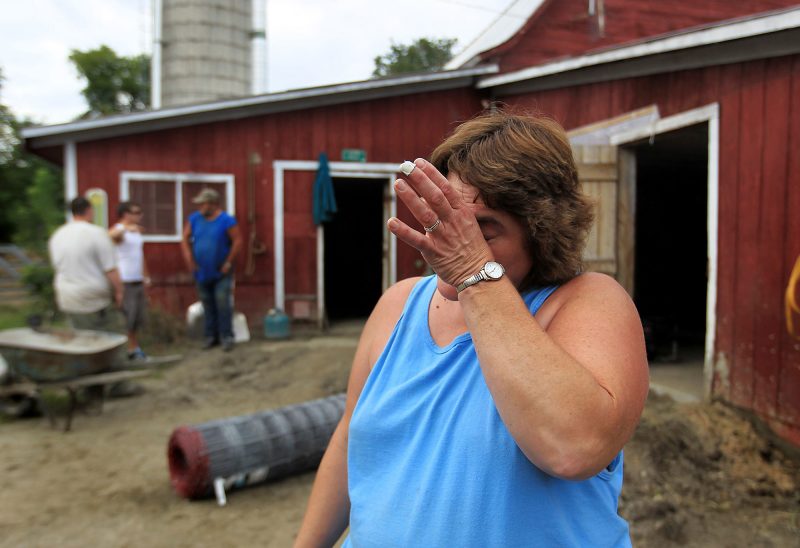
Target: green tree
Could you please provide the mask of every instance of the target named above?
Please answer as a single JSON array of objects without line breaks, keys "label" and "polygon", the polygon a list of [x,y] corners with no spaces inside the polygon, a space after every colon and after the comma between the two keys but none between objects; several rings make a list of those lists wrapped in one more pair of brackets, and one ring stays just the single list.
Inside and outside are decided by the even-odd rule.
[{"label": "green tree", "polygon": [[33,251],[42,256],[46,253],[46,242],[52,232],[65,221],[63,202],[63,186],[60,171],[51,167],[39,166],[34,168],[30,182],[25,189],[23,207],[9,213],[15,228],[13,241],[22,247]]},{"label": "green tree", "polygon": [[[64,220],[63,189],[60,169],[42,159],[25,151],[19,133],[21,128],[32,124],[30,120],[18,120],[6,105],[0,104],[0,201],[6,213],[0,216],[0,242],[15,242],[33,251],[44,253],[50,232]],[[0,71],[0,91],[2,88],[2,71]]]},{"label": "green tree", "polygon": [[441,69],[452,57],[452,50],[458,39],[437,39],[420,38],[409,45],[405,45],[392,43],[388,53],[375,57],[374,61],[375,65],[373,76],[378,77],[388,76],[411,72],[435,71]]},{"label": "green tree", "polygon": [[[12,211],[18,208],[24,188],[24,184],[13,172],[18,160],[17,153],[19,142],[15,127],[17,121],[6,106],[0,103],[0,202],[4,205],[5,211]],[[8,215],[1,215],[0,220],[0,242],[10,242],[14,229],[13,223]],[[1,91],[4,78],[0,69],[0,89]]]},{"label": "green tree", "polygon": [[86,80],[86,87],[81,91],[90,108],[81,118],[85,118],[118,113],[127,113],[144,110],[150,105],[150,57],[144,54],[128,57],[118,55],[105,44],[95,49],[83,51],[72,49],[69,59],[75,66],[81,78]]}]

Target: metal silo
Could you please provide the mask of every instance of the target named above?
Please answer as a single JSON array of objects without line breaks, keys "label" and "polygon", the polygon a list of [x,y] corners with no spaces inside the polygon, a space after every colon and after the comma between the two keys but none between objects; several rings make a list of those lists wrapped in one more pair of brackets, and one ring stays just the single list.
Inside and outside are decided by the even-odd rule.
[{"label": "metal silo", "polygon": [[154,0],[154,12],[153,107],[156,108],[250,95],[252,91],[253,52],[252,44],[254,24],[252,0]]}]

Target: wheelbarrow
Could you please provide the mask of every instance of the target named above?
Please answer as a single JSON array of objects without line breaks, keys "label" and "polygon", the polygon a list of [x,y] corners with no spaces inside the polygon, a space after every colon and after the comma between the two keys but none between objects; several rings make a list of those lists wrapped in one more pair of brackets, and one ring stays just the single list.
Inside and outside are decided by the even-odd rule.
[{"label": "wheelbarrow", "polygon": [[37,401],[53,427],[56,423],[55,413],[45,402],[41,395],[44,389],[64,389],[70,397],[63,430],[67,432],[71,428],[72,417],[78,404],[78,393],[83,389],[97,400],[98,411],[102,410],[104,388],[109,385],[149,374],[149,370],[129,370],[125,353],[126,336],[118,334],[91,330],[14,328],[0,331],[0,354],[7,365],[5,373],[0,370],[0,410],[12,415],[21,416],[35,409]]}]

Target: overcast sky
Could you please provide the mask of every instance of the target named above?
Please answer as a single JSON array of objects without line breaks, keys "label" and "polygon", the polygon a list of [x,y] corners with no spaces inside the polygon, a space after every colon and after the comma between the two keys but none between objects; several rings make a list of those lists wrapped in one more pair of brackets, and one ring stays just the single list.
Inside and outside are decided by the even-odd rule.
[{"label": "overcast sky", "polygon": [[[459,39],[455,52],[467,45],[510,4],[513,0],[266,0],[267,4],[268,71],[267,76],[268,91],[272,91],[367,79],[374,68],[373,57],[387,52],[392,42],[406,44],[420,37]],[[83,86],[68,58],[71,49],[91,49],[106,44],[123,56],[152,51],[152,0],[0,0],[0,64],[4,78],[0,99],[18,117],[28,116],[38,122],[52,124],[71,120],[87,109],[80,92]]]}]

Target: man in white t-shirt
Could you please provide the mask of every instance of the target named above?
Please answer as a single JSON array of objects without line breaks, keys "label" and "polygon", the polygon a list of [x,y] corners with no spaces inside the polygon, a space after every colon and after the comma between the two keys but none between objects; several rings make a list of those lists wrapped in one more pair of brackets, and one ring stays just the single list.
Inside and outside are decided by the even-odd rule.
[{"label": "man in white t-shirt", "polygon": [[119,204],[118,209],[118,222],[109,230],[109,234],[116,247],[118,266],[123,288],[122,310],[125,317],[128,340],[128,359],[143,360],[147,358],[146,354],[141,350],[137,338],[137,331],[144,325],[146,306],[145,288],[150,286],[150,280],[143,251],[143,232],[140,223],[143,212],[141,206],[136,203],[127,201]]},{"label": "man in white t-shirt", "polygon": [[51,237],[48,244],[51,262],[55,270],[54,284],[57,306],[64,313],[74,328],[113,331],[120,330],[119,313],[113,305],[121,304],[123,291],[112,242],[104,229],[91,223],[93,212],[90,202],[84,197],[80,196],[71,201],[72,220],[58,228]]}]

